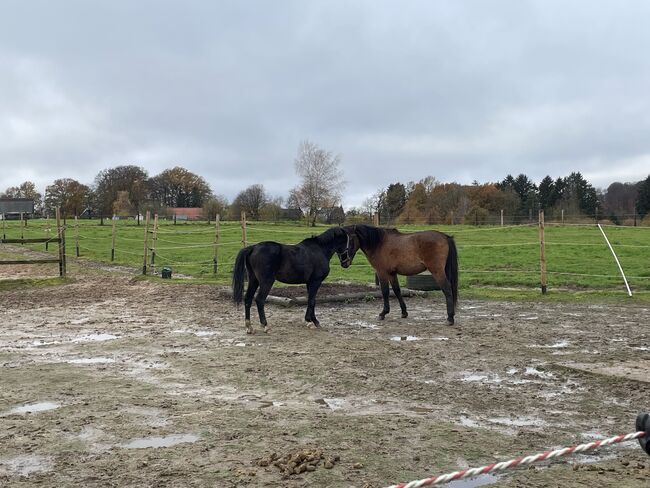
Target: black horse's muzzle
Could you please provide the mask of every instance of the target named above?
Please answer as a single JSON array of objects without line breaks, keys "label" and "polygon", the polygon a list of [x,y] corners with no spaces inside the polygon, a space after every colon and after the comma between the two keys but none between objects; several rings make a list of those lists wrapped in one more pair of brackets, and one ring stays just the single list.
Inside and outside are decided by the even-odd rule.
[{"label": "black horse's muzzle", "polygon": [[348,268],[351,264],[351,260],[349,252],[347,248],[344,252],[338,254],[341,266],[344,268]]}]

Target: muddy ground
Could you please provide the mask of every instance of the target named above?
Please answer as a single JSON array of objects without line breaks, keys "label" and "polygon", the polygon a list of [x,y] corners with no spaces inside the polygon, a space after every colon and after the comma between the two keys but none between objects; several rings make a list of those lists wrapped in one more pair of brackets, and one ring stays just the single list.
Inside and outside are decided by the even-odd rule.
[{"label": "muddy ground", "polygon": [[[305,327],[302,308],[267,306],[272,333],[245,335],[242,311],[234,308],[223,291],[213,286],[142,281],[129,274],[69,264],[70,284],[0,291],[0,486],[165,486],[378,487],[632,431],[637,412],[650,410],[648,375],[650,368],[650,309],[642,304],[621,305],[476,301],[461,300],[455,327],[446,327],[442,294],[407,300],[410,316],[401,320],[397,303],[385,321],[378,321],[379,301],[317,304],[322,331]],[[586,486],[642,487],[650,484],[650,459],[633,441],[538,468],[515,471],[502,477],[448,485],[469,487],[481,484],[509,487]]]}]

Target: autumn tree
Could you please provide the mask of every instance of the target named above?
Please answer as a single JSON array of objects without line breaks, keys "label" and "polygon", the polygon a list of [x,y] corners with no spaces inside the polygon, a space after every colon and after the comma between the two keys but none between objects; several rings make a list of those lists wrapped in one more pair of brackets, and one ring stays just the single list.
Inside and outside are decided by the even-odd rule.
[{"label": "autumn tree", "polygon": [[470,206],[469,199],[463,186],[456,183],[439,184],[433,188],[429,194],[430,205],[432,208],[429,215],[435,216],[436,220],[431,216],[428,223],[433,223],[436,221],[455,223],[462,222]]},{"label": "autumn tree", "polygon": [[101,216],[109,216],[113,214],[114,204],[118,199],[118,193],[122,191],[126,191],[133,210],[139,218],[143,207],[148,197],[148,190],[147,186],[148,174],[143,168],[132,165],[124,165],[106,169],[99,172],[95,179],[93,191],[95,196],[94,200],[97,206],[97,210]]},{"label": "autumn tree", "polygon": [[53,184],[46,187],[44,203],[46,213],[54,213],[55,209],[59,207],[64,217],[79,215],[83,212],[85,199],[89,188],[76,180],[70,178],[56,179]]},{"label": "autumn tree", "polygon": [[342,189],[344,184],[339,166],[341,159],[340,155],[335,155],[328,151],[309,141],[306,140],[300,143],[297,156],[294,162],[296,172],[301,179],[301,183],[294,190],[299,206],[308,217],[313,227],[322,207],[336,205],[340,202]]},{"label": "autumn tree", "polygon": [[162,207],[173,207],[178,208],[201,207],[209,199],[212,194],[209,184],[202,177],[195,174],[184,168],[178,166],[171,169],[167,169],[158,175],[150,179],[149,186],[150,197],[155,204]]},{"label": "autumn tree", "polygon": [[408,186],[409,188],[407,200],[398,219],[399,222],[407,224],[416,223],[422,223],[427,217],[427,212],[428,195],[425,185],[421,182],[416,183],[410,182]]}]

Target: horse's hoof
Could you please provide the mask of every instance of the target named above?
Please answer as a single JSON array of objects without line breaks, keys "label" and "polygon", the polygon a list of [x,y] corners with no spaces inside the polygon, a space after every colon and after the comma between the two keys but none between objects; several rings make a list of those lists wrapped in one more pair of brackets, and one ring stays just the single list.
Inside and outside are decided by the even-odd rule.
[{"label": "horse's hoof", "polygon": [[314,321],[313,324],[316,327],[314,328],[320,329],[321,327],[319,322],[318,321]]},{"label": "horse's hoof", "polygon": [[263,332],[266,334],[270,333],[271,327],[269,326],[267,326],[263,328]]},{"label": "horse's hoof", "polygon": [[402,316],[402,318],[406,318],[408,317],[408,313],[406,312],[402,312],[401,318]]},{"label": "horse's hoof", "polygon": [[454,320],[452,319],[447,319],[446,324],[449,326],[453,326],[454,324]]},{"label": "horse's hoof", "polygon": [[379,319],[380,320],[384,320],[385,316],[381,314],[380,313],[378,317]]},{"label": "horse's hoof", "polygon": [[246,320],[245,322],[246,332],[248,334],[254,334],[254,329],[252,328],[250,320]]}]

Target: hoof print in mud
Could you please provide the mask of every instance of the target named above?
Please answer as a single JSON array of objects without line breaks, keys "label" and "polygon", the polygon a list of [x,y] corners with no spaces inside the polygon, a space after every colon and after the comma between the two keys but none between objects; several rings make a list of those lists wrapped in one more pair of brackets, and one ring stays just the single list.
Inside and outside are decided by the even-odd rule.
[{"label": "hoof print in mud", "polygon": [[314,472],[322,463],[322,467],[326,469],[331,469],[341,458],[337,455],[327,455],[320,449],[300,449],[281,455],[276,453],[272,453],[256,461],[256,464],[261,467],[274,466],[278,468],[283,476],[287,477],[301,474],[307,472]]}]

